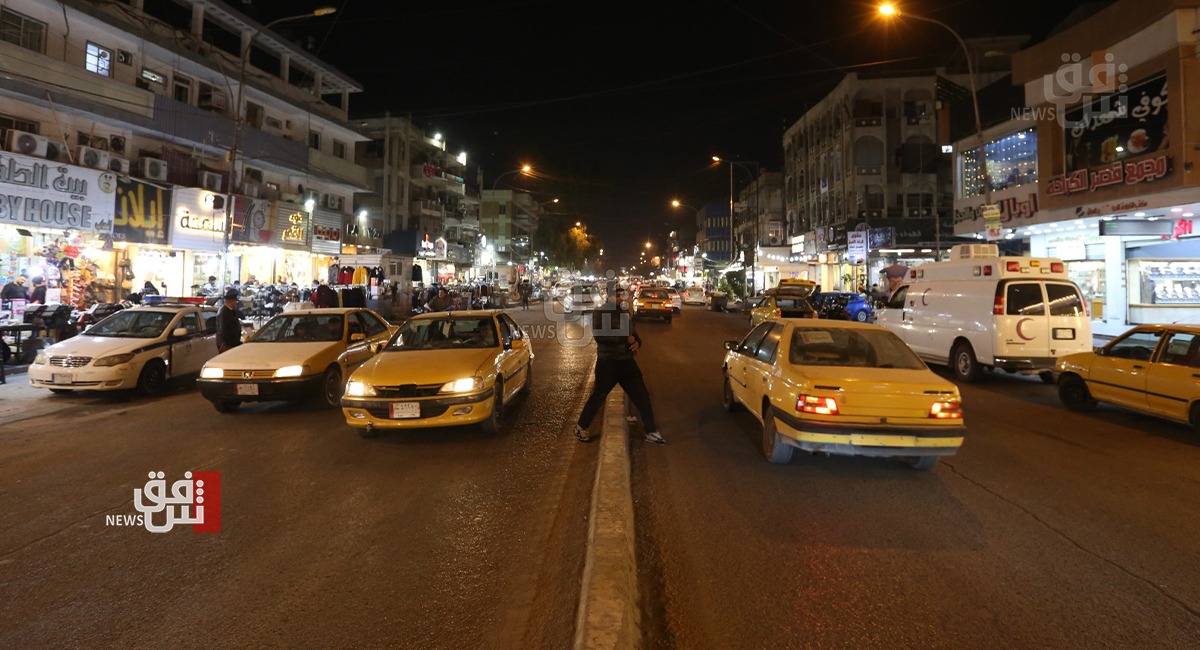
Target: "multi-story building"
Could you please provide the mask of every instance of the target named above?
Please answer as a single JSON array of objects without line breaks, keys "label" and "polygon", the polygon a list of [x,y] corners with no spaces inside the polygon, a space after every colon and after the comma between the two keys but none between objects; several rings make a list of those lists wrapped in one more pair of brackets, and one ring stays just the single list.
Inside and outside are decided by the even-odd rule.
[{"label": "multi-story building", "polygon": [[[952,126],[971,123],[972,101],[968,74],[940,68],[929,73],[882,76],[850,74],[786,131],[783,139],[785,190],[789,242],[793,253],[803,256],[810,268],[809,277],[827,288],[853,289],[905,251],[933,260],[937,246],[952,232],[953,191],[950,156],[941,148],[952,141]],[[976,61],[990,61],[986,69],[976,72],[976,82],[982,87],[1005,75],[992,67],[1007,63],[1007,59],[982,56],[985,51],[1011,52],[1025,37],[967,41]],[[854,230],[868,230],[866,255],[850,254],[847,233]]]},{"label": "multi-story building", "polygon": [[228,280],[286,281],[307,284],[323,274],[342,246],[353,195],[367,188],[365,170],[352,160],[354,144],[364,138],[346,124],[350,94],[361,91],[360,84],[231,6],[215,0],[182,0],[172,3],[13,0],[0,7],[0,60],[6,72],[0,79],[0,132],[7,152],[0,154],[0,191],[25,207],[0,216],[0,275],[41,274],[59,282],[64,303],[119,298],[149,281],[166,294],[186,295],[224,271]]},{"label": "multi-story building", "polygon": [[369,170],[373,192],[357,196],[356,200],[370,212],[381,214],[389,242],[401,242],[397,251],[403,259],[414,255],[408,262],[420,267],[421,271],[411,275],[425,281],[449,281],[469,279],[475,261],[479,232],[479,179],[470,175],[466,152],[454,153],[447,150],[447,143],[440,133],[430,134],[404,117],[387,116],[364,119],[357,123],[371,139],[358,147],[357,160]]},{"label": "multi-story building", "polygon": [[755,292],[776,286],[781,277],[794,277],[800,272],[799,265],[794,269],[786,264],[781,265],[777,257],[790,251],[785,235],[786,229],[783,190],[783,173],[760,170],[752,182],[739,192],[735,204],[735,222],[737,226],[738,247],[747,268],[747,283]]},{"label": "multi-story building", "polygon": [[495,273],[497,278],[513,281],[519,276],[529,273],[525,269],[533,260],[532,240],[545,210],[531,194],[507,189],[493,189],[481,191],[479,224],[485,251],[481,255],[481,266],[485,272]]}]

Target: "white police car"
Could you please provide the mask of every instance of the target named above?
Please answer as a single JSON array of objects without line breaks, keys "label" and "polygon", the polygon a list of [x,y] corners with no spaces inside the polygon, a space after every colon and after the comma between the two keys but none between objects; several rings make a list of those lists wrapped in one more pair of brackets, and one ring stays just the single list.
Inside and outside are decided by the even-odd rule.
[{"label": "white police car", "polygon": [[57,343],[39,351],[28,371],[30,384],[59,394],[79,390],[104,391],[135,389],[146,395],[158,394],[164,390],[169,379],[198,374],[204,363],[218,353],[215,340],[217,308],[191,302],[163,302],[119,311],[100,321],[78,336]]}]

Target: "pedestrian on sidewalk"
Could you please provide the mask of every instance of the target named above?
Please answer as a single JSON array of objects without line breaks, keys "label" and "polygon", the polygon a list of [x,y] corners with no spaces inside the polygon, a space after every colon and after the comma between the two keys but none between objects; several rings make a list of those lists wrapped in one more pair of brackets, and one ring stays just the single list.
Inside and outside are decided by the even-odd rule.
[{"label": "pedestrian on sidewalk", "polygon": [[609,283],[606,303],[595,310],[592,317],[592,334],[597,349],[594,386],[574,428],[574,433],[579,442],[589,442],[591,438],[587,430],[612,389],[619,384],[634,403],[640,414],[646,431],[645,441],[657,444],[666,444],[657,427],[649,395],[641,372],[634,357],[642,342],[636,331],[629,309],[627,293],[614,283]]},{"label": "pedestrian on sidewalk", "polygon": [[223,304],[217,314],[217,327],[216,340],[219,354],[242,344],[242,331],[241,324],[237,309],[239,292],[231,288],[227,290],[223,297]]}]

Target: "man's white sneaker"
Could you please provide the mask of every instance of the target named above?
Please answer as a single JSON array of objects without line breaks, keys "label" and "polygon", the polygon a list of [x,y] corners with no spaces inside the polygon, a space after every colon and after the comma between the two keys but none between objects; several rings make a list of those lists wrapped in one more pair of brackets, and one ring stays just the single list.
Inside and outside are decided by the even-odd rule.
[{"label": "man's white sneaker", "polygon": [[665,439],[656,431],[654,432],[647,432],[645,435],[645,441],[648,442],[661,445],[666,443]]}]

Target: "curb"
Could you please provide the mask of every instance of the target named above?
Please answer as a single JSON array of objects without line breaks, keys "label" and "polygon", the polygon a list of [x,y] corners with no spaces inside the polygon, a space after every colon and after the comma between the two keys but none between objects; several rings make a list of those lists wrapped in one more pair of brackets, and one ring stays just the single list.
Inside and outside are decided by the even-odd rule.
[{"label": "curb", "polygon": [[588,543],[576,623],[575,650],[635,649],[641,647],[641,629],[635,552],[634,519],[630,483],[627,426],[625,418],[625,393],[618,387],[611,392],[605,403],[603,425],[599,441],[601,449],[593,492],[589,522]]}]

